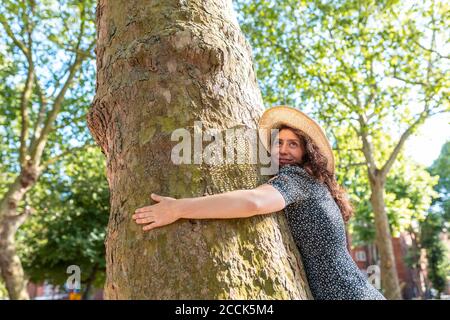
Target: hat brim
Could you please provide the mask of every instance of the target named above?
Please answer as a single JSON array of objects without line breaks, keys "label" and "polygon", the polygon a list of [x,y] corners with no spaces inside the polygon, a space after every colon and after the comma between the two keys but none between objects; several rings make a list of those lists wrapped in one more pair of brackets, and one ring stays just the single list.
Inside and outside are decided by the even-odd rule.
[{"label": "hat brim", "polygon": [[335,162],[331,146],[326,136],[324,131],[319,124],[304,113],[299,110],[289,106],[276,106],[268,109],[262,114],[258,125],[259,137],[264,147],[270,152],[271,133],[271,129],[276,129],[281,125],[285,125],[302,131],[310,137],[317,146],[321,152],[327,159],[327,169],[332,173],[334,173],[335,167]]}]

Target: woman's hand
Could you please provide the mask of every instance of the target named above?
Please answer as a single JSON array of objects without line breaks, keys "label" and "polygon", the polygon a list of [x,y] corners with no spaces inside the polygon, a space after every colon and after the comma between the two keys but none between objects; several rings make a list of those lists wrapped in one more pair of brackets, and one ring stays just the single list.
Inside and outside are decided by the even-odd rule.
[{"label": "woman's hand", "polygon": [[156,204],[140,208],[137,209],[132,217],[137,224],[148,224],[142,228],[144,231],[148,231],[154,228],[159,227],[170,224],[174,222],[179,219],[176,212],[175,205],[176,199],[169,197],[165,197],[152,193],[150,197],[158,203]]}]

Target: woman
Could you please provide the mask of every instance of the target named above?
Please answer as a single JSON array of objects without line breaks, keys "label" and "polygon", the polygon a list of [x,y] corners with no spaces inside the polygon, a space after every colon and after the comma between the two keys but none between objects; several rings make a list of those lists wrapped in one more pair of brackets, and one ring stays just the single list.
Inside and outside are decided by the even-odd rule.
[{"label": "woman", "polygon": [[[151,194],[152,198],[157,204],[137,209],[133,217],[138,224],[145,224],[142,230],[149,230],[169,224],[181,218],[196,219],[209,219],[214,218],[223,219],[248,217],[260,214],[267,214],[284,210],[291,231],[302,257],[310,288],[315,299],[385,299],[369,282],[357,267],[348,252],[344,224],[352,215],[352,208],[343,189],[337,184],[334,174],[334,160],[331,147],[323,131],[317,123],[299,110],[286,106],[279,106],[268,109],[262,116],[259,123],[260,137],[265,147],[270,149],[272,161],[277,161],[280,167],[278,174],[266,183],[252,190],[240,190],[204,197],[177,199]],[[279,129],[275,137],[270,138],[270,129]],[[270,141],[274,141],[271,147]]]}]

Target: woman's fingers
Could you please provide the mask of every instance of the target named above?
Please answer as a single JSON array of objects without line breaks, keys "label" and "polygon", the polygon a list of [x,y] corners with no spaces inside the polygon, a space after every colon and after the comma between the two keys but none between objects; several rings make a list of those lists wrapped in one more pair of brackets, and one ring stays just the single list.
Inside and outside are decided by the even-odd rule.
[{"label": "woman's fingers", "polygon": [[175,200],[175,198],[166,196],[162,196],[154,193],[153,192],[150,196],[151,199],[157,202],[160,202],[164,200]]},{"label": "woman's fingers", "polygon": [[148,230],[154,229],[154,228],[159,226],[160,225],[155,222],[152,223],[147,225],[142,228],[145,231],[150,231]]},{"label": "woman's fingers", "polygon": [[135,213],[140,213],[150,211],[154,208],[151,208],[154,206],[147,206],[145,207],[139,208],[135,210]]},{"label": "woman's fingers", "polygon": [[136,209],[132,217],[137,224],[147,224],[142,229],[145,231],[153,230],[152,229],[166,225],[175,221],[176,220],[170,212],[171,206],[171,201],[175,201],[175,198],[165,197],[153,193],[151,195],[151,199],[158,203],[152,205]]},{"label": "woman's fingers", "polygon": [[133,215],[132,216],[133,219],[139,219],[149,217],[151,214],[152,216],[152,211],[145,211],[147,212],[143,212],[137,213]]},{"label": "woman's fingers", "polygon": [[136,219],[136,223],[139,224],[143,224],[150,223],[155,221],[155,217],[153,216],[149,217],[140,219]]},{"label": "woman's fingers", "polygon": [[153,199],[154,201],[161,202],[159,201],[163,200],[164,197],[156,194],[154,193],[153,192],[150,196],[152,200]]}]

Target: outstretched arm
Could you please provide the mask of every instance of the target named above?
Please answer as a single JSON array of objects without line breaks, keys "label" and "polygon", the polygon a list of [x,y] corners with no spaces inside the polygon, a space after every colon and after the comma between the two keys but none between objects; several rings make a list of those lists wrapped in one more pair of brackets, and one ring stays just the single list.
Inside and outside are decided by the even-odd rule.
[{"label": "outstretched arm", "polygon": [[282,210],[285,206],[285,201],[281,194],[272,186],[268,184],[264,184],[254,189],[230,191],[225,193],[201,197],[177,199],[151,194],[152,199],[158,202],[157,204],[140,208],[135,211],[133,218],[139,224],[146,224],[142,230],[150,230],[156,227],[160,227],[172,223],[181,218],[192,219],[222,219],[241,218],[248,217],[260,214],[266,214]]}]

